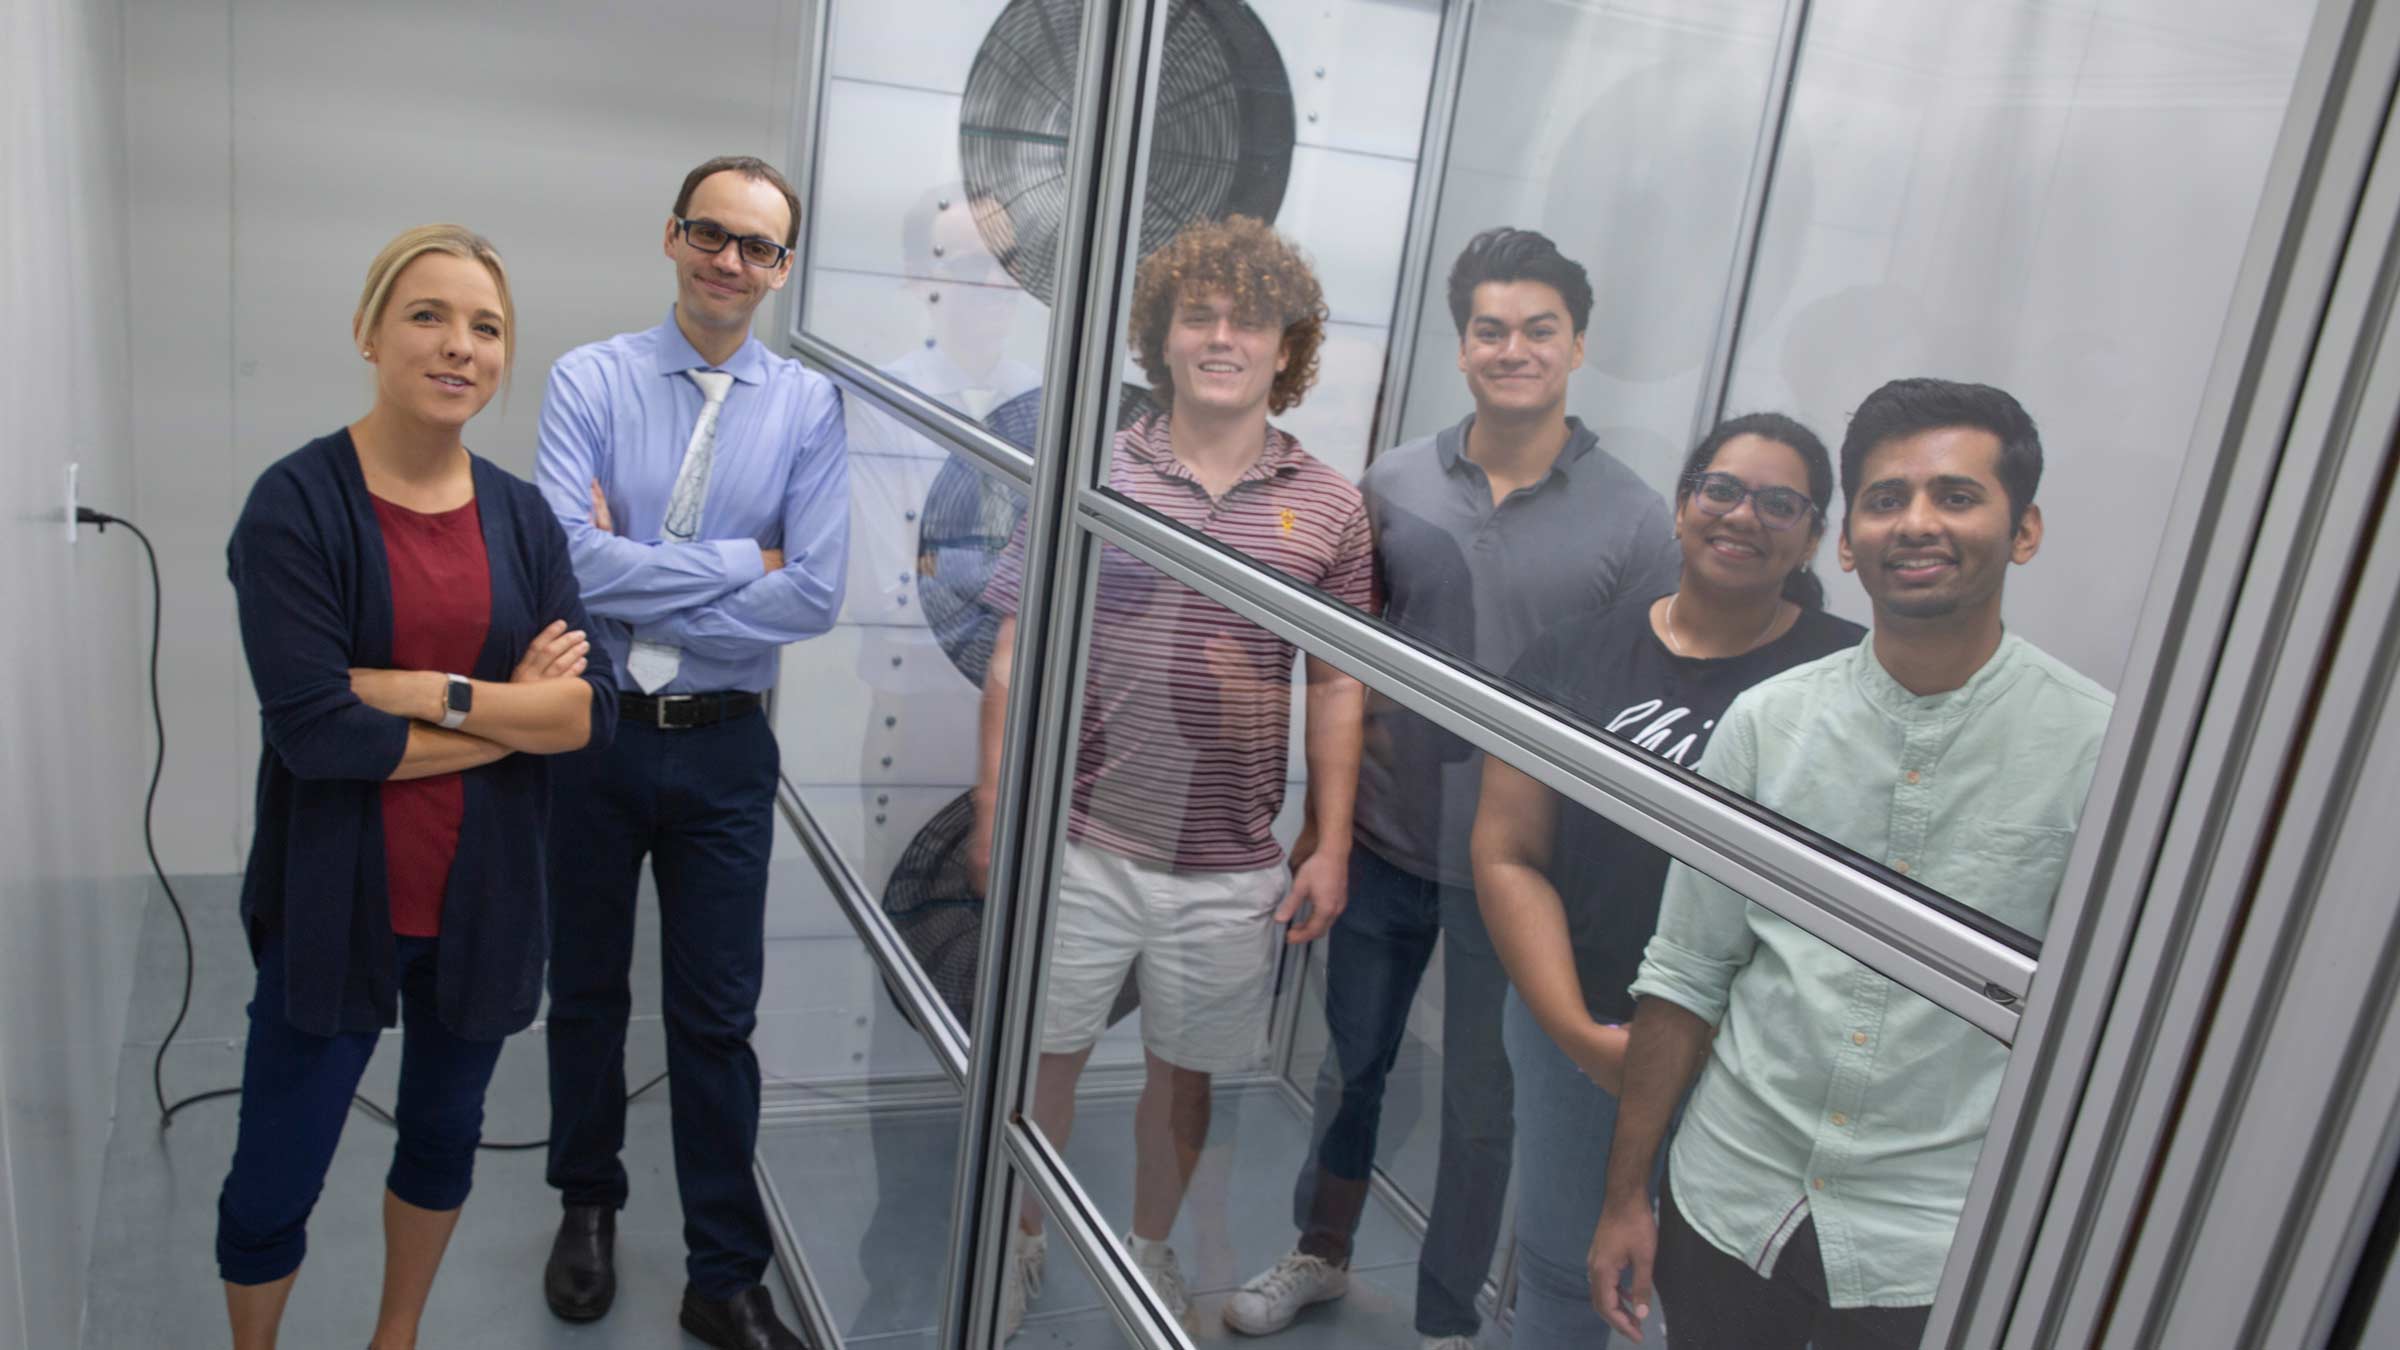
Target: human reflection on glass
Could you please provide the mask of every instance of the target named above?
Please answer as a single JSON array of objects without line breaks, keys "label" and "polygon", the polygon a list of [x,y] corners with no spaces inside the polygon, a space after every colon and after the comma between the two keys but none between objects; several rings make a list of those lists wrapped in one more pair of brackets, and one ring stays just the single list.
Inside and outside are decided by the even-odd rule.
[{"label": "human reflection on glass", "polygon": [[[1035,367],[1011,354],[1012,330],[1026,301],[1002,267],[989,240],[1010,238],[1006,215],[987,194],[972,194],[955,182],[929,188],[902,217],[902,253],[913,275],[901,287],[909,302],[923,307],[927,325],[922,345],[885,362],[881,369],[915,390],[978,419],[1040,381]],[[852,427],[853,444],[874,450],[907,450],[931,444],[890,417],[877,411],[866,427]]]},{"label": "human reflection on glass", "polygon": [[[1604,1345],[1609,1331],[1590,1301],[1584,1261],[1604,1194],[1601,1168],[1613,1122],[1636,962],[1655,925],[1668,856],[1579,806],[1561,806],[1552,790],[1499,759],[1488,759],[1474,829],[1475,893],[1513,987],[1504,1016],[1507,1061],[1515,1077],[1519,1198],[1515,1218],[1517,1286],[1512,1344],[1522,1350]],[[1512,683],[1607,732],[1679,765],[1697,763],[1732,699],[1770,675],[1857,644],[1866,630],[1823,612],[1823,588],[1811,568],[1834,492],[1834,463],[1818,436],[1786,416],[1754,414],[1720,424],[1688,455],[1678,481],[1674,519],[1681,560],[1680,584],[1666,597],[1631,599],[1548,627],[1509,670]]]},{"label": "human reflection on glass", "polygon": [[[1224,1317],[1233,1330],[1260,1336],[1286,1328],[1306,1305],[1341,1296],[1369,1190],[1386,1092],[1422,977],[1443,937],[1442,1127],[1435,1187],[1416,1279],[1415,1329],[1430,1342],[1478,1333],[1477,1303],[1498,1238],[1510,1170],[1511,1082],[1500,1030],[1506,978],[1478,912],[1468,848],[1480,766],[1465,744],[1381,696],[1371,696],[1348,881],[1350,903],[1333,929],[1326,961],[1325,1009],[1330,1044],[1316,1083],[1313,1141],[1294,1186],[1295,1249],[1231,1296]],[[1586,271],[1538,233],[1501,227],[1476,236],[1453,262],[1446,291],[1459,336],[1458,364],[1475,407],[1459,424],[1378,456],[1364,480],[1388,622],[1432,645],[1505,671],[1548,621],[1619,599],[1652,597],[1672,587],[1676,567],[1666,504],[1565,411],[1570,378],[1581,364],[1593,293]]]},{"label": "human reflection on glass", "polygon": [[[1263,1063],[1278,945],[1309,942],[1330,928],[1345,901],[1364,689],[1330,665],[1307,659],[1306,747],[1310,826],[1288,858],[1270,829],[1281,807],[1288,752],[1293,646],[1113,548],[1103,549],[1063,863],[1057,894],[1033,1119],[1062,1148],[1074,1122],[1077,1082],[1130,968],[1139,985],[1146,1076],[1135,1115],[1135,1183],[1129,1249],[1160,1299],[1186,1318],[1190,1301],[1168,1237],[1207,1137],[1213,1075]],[[1139,267],[1129,325],[1131,347],[1168,410],[1117,435],[1108,478],[1112,490],[1358,608],[1370,605],[1374,563],[1360,493],[1267,420],[1297,404],[1313,379],[1326,314],[1318,281],[1298,252],[1261,222],[1236,217],[1190,227]],[[1014,618],[1002,621],[986,682],[983,770],[977,791],[977,858],[987,858]],[[1002,1321],[1013,1334],[1040,1282],[1045,1250],[1038,1210],[1027,1205],[1012,1244]],[[995,570],[985,603],[1013,616],[1023,586],[1021,532]]]},{"label": "human reflection on glass", "polygon": [[[1677,863],[1668,870],[1657,928],[1639,966],[1604,1206],[1589,1256],[1593,1301],[1614,1327],[1635,1336],[1655,1279],[1678,1345],[1758,1347],[1914,1346],[1921,1337],[1995,1098],[2007,1050],[1958,1018],[1705,876]],[[1870,598],[1875,628],[1867,641],[1758,684],[1726,710],[1698,765],[1714,781],[2031,935],[2043,933],[2111,710],[2107,693],[2002,626],[2002,595],[2009,568],[2032,562],[2042,542],[2040,444],[2033,420],[2009,394],[1986,386],[1913,378],[1883,385],[1856,409],[1840,452],[1846,511],[1837,551]],[[1649,1188],[1668,1123],[1690,1087],[1654,1218]]]}]

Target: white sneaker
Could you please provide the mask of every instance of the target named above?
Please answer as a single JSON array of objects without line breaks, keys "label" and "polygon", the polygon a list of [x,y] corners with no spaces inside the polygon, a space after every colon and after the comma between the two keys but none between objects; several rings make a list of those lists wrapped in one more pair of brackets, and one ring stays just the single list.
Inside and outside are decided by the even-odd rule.
[{"label": "white sneaker", "polygon": [[1477,1343],[1474,1337],[1463,1335],[1452,1335],[1441,1337],[1425,1337],[1421,1339],[1420,1350],[1477,1350]]},{"label": "white sneaker", "polygon": [[1019,1229],[1013,1233],[1007,1268],[1004,1273],[1000,1311],[1000,1334],[1003,1341],[1014,1337],[1024,1322],[1029,1300],[1040,1295],[1046,1261],[1046,1233],[1028,1234]]},{"label": "white sneaker", "polygon": [[1347,1270],[1319,1258],[1295,1250],[1262,1274],[1252,1279],[1231,1295],[1222,1313],[1225,1324],[1235,1331],[1252,1336],[1270,1335],[1285,1329],[1305,1306],[1342,1297],[1347,1292]]},{"label": "white sneaker", "polygon": [[1128,1234],[1125,1239],[1129,1251],[1133,1254],[1137,1268],[1153,1291],[1178,1321],[1189,1323],[1190,1297],[1174,1253],[1164,1242],[1152,1244]]}]

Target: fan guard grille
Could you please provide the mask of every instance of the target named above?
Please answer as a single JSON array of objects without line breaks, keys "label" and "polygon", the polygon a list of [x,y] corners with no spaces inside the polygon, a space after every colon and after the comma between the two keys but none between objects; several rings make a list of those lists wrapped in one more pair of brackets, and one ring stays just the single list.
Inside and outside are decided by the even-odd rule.
[{"label": "fan guard grille", "polygon": [[[1167,20],[1140,237],[1140,254],[1145,257],[1193,221],[1242,214],[1272,223],[1280,206],[1290,168],[1295,128],[1292,95],[1279,51],[1261,21],[1242,0],[1175,0]],[[1049,304],[1054,294],[1060,230],[1067,207],[1067,154],[1082,0],[1011,0],[990,29],[972,65],[963,97],[960,124],[962,176],[969,196],[988,198],[997,208],[976,211],[977,225],[993,254],[1025,290]]]}]

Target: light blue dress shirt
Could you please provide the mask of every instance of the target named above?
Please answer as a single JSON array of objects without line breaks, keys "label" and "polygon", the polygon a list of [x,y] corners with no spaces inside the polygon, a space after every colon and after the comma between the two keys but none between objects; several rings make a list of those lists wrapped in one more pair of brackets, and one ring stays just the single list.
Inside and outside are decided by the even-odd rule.
[{"label": "light blue dress shirt", "polygon": [[[848,552],[849,486],[842,399],[832,382],[750,339],[722,366],[710,367],[685,338],[670,315],[662,326],[574,348],[554,364],[540,417],[537,483],[566,532],[596,642],[609,653],[622,688],[635,688],[625,664],[634,637],[680,647],[680,670],[658,694],[769,689],[776,683],[779,647],[828,631],[841,608]],[[662,543],[663,517],[704,398],[686,370],[714,368],[735,378],[717,423],[714,460],[695,541]],[[593,526],[589,483],[601,482],[617,532],[604,533]],[[767,575],[761,550],[781,548],[783,569]]]},{"label": "light blue dress shirt", "polygon": [[[1659,920],[1632,992],[1674,1002],[1719,1028],[1670,1153],[1669,1181],[1679,1208],[1702,1238],[1766,1276],[1803,1218],[1814,1218],[1832,1306],[1912,1306],[1931,1303],[1984,1139],[2008,1051],[1977,1028],[1680,862],[1670,867]],[[1728,710],[1698,766],[1704,776],[2036,938],[2044,935],[2111,711],[2106,691],[2012,634],[1962,688],[1928,697],[1911,694],[1880,666],[1871,635],[1854,648],[1784,672],[1745,691]]]}]

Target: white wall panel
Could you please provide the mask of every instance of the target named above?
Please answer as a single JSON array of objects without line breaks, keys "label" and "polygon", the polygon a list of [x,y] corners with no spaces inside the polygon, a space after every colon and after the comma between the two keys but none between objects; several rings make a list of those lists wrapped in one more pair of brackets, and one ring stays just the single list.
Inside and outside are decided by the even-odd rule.
[{"label": "white wall panel", "polygon": [[1003,0],[834,0],[829,70],[841,78],[963,94],[973,59],[986,33],[1006,4]]},{"label": "white wall panel", "polygon": [[13,658],[0,679],[0,1015],[0,1342],[43,1347],[78,1345],[103,1161],[112,1116],[136,939],[149,893],[138,818],[152,748],[145,698],[150,579],[136,540],[121,530],[66,539],[65,464],[79,461],[84,504],[136,517],[129,388],[123,6],[112,1],[29,0],[0,10],[0,83],[9,111],[0,121],[0,307],[14,318],[0,342],[0,491],[11,505],[0,533],[0,624]]},{"label": "white wall panel", "polygon": [[1364,470],[1386,347],[1386,331],[1382,326],[1330,323],[1319,353],[1320,371],[1317,383],[1299,406],[1272,418],[1273,423],[1298,438],[1305,449],[1355,482]]},{"label": "white wall panel", "polygon": [[1277,223],[1312,259],[1334,318],[1343,322],[1384,326],[1390,322],[1415,173],[1413,161],[1352,154],[1301,147],[1294,151],[1290,184]]},{"label": "white wall panel", "polygon": [[932,785],[962,789],[974,780],[978,693],[953,666],[928,628],[843,624],[823,636],[785,651],[776,719],[785,775],[806,793],[818,786]]},{"label": "white wall panel", "polygon": [[128,126],[135,268],[141,296],[132,397],[144,499],[173,509],[163,538],[179,678],[168,681],[170,731],[179,739],[166,786],[162,844],[173,869],[230,873],[241,863],[258,745],[255,704],[232,629],[222,550],[241,499],[265,464],[364,412],[371,390],[347,331],[367,261],[400,228],[454,218],[490,235],[508,260],[520,318],[515,387],[469,427],[469,444],[514,471],[529,474],[547,366],[570,346],[657,323],[673,301],[662,228],[683,173],[711,154],[745,152],[781,159],[791,121],[801,0],[729,0],[701,24],[660,24],[655,7],[622,1],[501,11],[453,0],[406,6],[313,5],[290,0],[130,0]]},{"label": "white wall panel", "polygon": [[[828,77],[818,175],[812,266],[899,276],[926,270],[909,268],[902,244],[904,218],[928,191],[959,179],[958,97],[841,78],[838,71]],[[821,330],[838,312],[815,307],[810,327]]]},{"label": "white wall panel", "polygon": [[1317,0],[1254,0],[1251,6],[1284,54],[1295,101],[1297,140],[1305,146],[1416,160],[1442,9],[1439,0],[1355,0],[1333,5]]},{"label": "white wall panel", "polygon": [[[2048,460],[2039,498],[2048,527],[2041,555],[2009,578],[2011,626],[2104,684],[2115,683],[2183,459],[2297,58],[2309,10],[2296,3],[2201,15],[2208,28],[2187,27],[2182,6],[2126,1],[2087,14],[2015,3],[1944,7],[1829,2],[1814,7],[1786,142],[1812,166],[1820,188],[1803,201],[1772,197],[1729,406],[1790,410],[1836,443],[1851,408],[1876,385],[1897,375],[1933,374],[1997,384],[2017,395],[2041,426]],[[1856,583],[1836,577],[1828,587],[1834,609],[1865,617]]]},{"label": "white wall panel", "polygon": [[[821,269],[812,278],[812,306],[819,317],[810,330],[874,365],[888,366],[947,336],[959,348],[963,325],[981,331],[974,344],[1000,360],[1023,368],[1022,373],[1000,380],[1003,387],[1036,383],[1047,340],[1049,309],[1013,285],[993,285]],[[923,438],[880,416],[881,428],[865,428],[853,417],[853,446],[899,453],[933,453]]]}]

